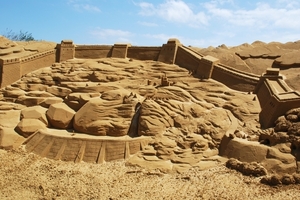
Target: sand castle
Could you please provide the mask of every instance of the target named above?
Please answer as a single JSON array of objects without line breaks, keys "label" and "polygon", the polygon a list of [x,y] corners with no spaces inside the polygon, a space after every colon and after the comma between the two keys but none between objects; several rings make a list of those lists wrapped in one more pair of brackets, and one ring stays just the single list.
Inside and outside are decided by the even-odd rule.
[{"label": "sand castle", "polygon": [[[64,40],[59,44],[49,44],[48,48],[40,50],[36,48],[33,54],[33,43],[24,45],[30,52],[19,45],[5,39],[0,56],[2,99],[0,103],[1,133],[1,148],[12,148],[24,144],[27,150],[47,158],[78,162],[82,161],[99,163],[117,159],[127,159],[129,164],[158,169],[168,172],[175,171],[180,172],[195,166],[207,167],[226,162],[227,158],[234,158],[247,163],[258,162],[265,173],[290,174],[299,171],[297,154],[299,147],[297,138],[300,115],[297,109],[300,105],[300,93],[290,88],[285,82],[278,69],[270,68],[262,76],[238,70],[221,63],[219,59],[209,55],[205,56],[191,48],[183,45],[176,39],[171,39],[160,47],[139,47],[128,44],[102,45],[76,45],[70,40]],[[291,131],[288,135],[280,136],[282,131]]]}]

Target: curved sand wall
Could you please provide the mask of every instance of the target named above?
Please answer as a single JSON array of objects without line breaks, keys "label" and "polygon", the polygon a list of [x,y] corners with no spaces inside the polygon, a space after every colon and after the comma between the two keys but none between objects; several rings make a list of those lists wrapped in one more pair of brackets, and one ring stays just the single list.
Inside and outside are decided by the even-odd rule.
[{"label": "curved sand wall", "polygon": [[70,161],[79,162],[83,161],[86,162],[101,163],[105,161],[109,161],[128,158],[132,154],[134,154],[143,149],[144,146],[148,144],[149,138],[144,136],[133,138],[128,136],[118,137],[100,136],[102,137],[93,136],[85,134],[78,133],[71,133],[65,130],[46,129],[44,130],[40,130],[35,133],[29,138],[24,142],[26,150],[47,158],[66,161]]}]

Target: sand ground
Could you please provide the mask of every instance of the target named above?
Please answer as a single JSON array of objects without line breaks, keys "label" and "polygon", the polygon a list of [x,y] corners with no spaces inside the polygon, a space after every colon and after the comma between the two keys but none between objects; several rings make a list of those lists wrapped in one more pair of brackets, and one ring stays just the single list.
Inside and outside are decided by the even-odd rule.
[{"label": "sand ground", "polygon": [[101,164],[64,162],[42,158],[34,154],[28,154],[22,148],[9,151],[0,150],[0,173],[2,180],[0,183],[0,199],[109,199],[212,199],[286,199],[299,199],[299,193],[300,185],[272,187],[260,184],[260,178],[243,176],[239,173],[232,170],[228,169],[223,165],[202,171],[195,168],[181,174],[164,174],[157,171],[149,171],[139,168],[126,166],[125,161],[118,161]]}]

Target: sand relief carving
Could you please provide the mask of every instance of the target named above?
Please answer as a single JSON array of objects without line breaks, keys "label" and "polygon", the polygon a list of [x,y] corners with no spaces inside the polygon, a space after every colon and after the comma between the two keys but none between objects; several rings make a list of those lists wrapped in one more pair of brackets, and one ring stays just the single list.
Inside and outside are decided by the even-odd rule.
[{"label": "sand relief carving", "polygon": [[[2,98],[0,102],[1,148],[16,148],[23,143],[28,151],[53,159],[78,162],[82,161],[99,163],[117,159],[127,159],[127,165],[135,165],[151,169],[158,169],[164,172],[182,172],[196,166],[204,169],[224,163],[229,167],[238,170],[247,175],[262,176],[276,174],[279,183],[286,181],[287,174],[294,176],[298,171],[298,144],[300,113],[298,108],[298,93],[284,85],[278,71],[269,69],[258,81],[256,76],[249,77],[251,88],[253,83],[257,83],[256,93],[233,90],[211,78],[215,66],[220,64],[218,59],[207,57],[202,60],[200,55],[195,55],[197,63],[206,63],[209,72],[201,70],[201,65],[197,66],[196,70],[176,65],[181,55],[174,53],[180,44],[178,40],[171,40],[162,49],[162,55],[158,56],[159,61],[151,60],[143,61],[125,57],[130,51],[130,45],[117,45],[111,52],[119,58],[80,59],[75,57],[73,41],[62,41],[62,51],[59,61],[50,66],[23,75],[21,79],[1,89]],[[264,112],[269,112],[267,105],[274,102],[277,98],[274,116],[265,116]],[[282,93],[295,95],[290,98],[279,98]],[[266,177],[263,181],[271,183],[271,178]],[[200,81],[203,73],[209,76]],[[280,110],[280,105],[289,105]],[[234,76],[239,74],[234,70]],[[266,98],[266,91],[270,92]]]}]

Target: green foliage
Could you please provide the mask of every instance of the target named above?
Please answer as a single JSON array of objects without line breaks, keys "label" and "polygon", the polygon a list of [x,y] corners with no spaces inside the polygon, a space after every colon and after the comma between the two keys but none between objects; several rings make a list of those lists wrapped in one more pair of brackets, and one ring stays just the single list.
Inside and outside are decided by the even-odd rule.
[{"label": "green foliage", "polygon": [[3,34],[2,35],[7,38],[13,41],[31,41],[35,40],[31,33],[21,31],[18,33],[16,33],[11,30],[5,30],[7,31]]}]

